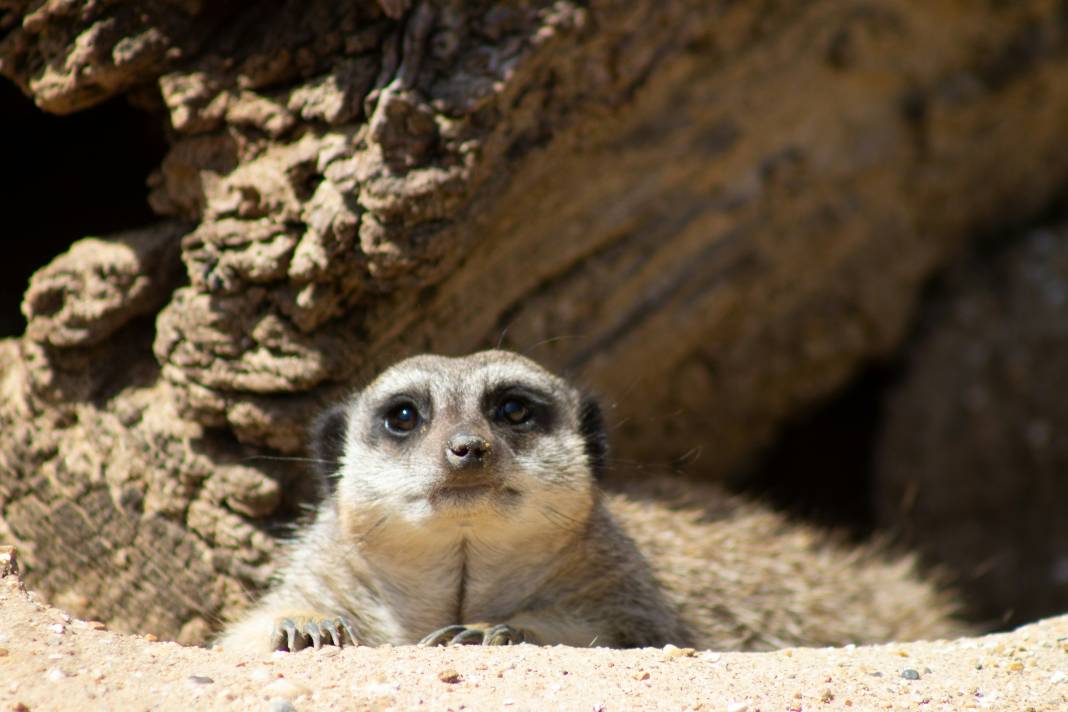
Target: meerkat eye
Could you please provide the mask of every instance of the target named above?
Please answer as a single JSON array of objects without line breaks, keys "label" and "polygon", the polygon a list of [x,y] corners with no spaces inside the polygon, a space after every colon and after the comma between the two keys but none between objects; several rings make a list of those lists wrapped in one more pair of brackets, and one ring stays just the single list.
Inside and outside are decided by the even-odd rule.
[{"label": "meerkat eye", "polygon": [[419,424],[420,418],[418,410],[412,402],[404,401],[391,406],[385,415],[384,424],[386,430],[392,434],[402,436],[409,434]]},{"label": "meerkat eye", "polygon": [[533,408],[525,401],[516,397],[507,397],[498,407],[498,417],[502,420],[513,425],[521,425],[529,421],[533,415]]}]

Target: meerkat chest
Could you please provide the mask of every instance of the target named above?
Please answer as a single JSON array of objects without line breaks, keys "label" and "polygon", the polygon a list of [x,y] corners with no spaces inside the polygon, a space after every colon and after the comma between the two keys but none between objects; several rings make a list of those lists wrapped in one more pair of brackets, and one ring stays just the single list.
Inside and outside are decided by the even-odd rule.
[{"label": "meerkat chest", "polygon": [[481,570],[467,571],[457,623],[501,623],[506,622],[524,607],[524,603],[531,595],[535,586],[530,579],[521,569],[522,564],[518,562],[517,568]]},{"label": "meerkat chest", "polygon": [[514,542],[483,541],[469,540],[465,549],[464,572],[461,608],[462,623],[478,622],[499,623],[505,622],[526,607],[530,601],[538,596],[555,570],[556,558],[543,542],[533,541]]},{"label": "meerkat chest", "polygon": [[456,624],[507,622],[538,589],[552,566],[532,553],[529,541],[526,547],[502,546],[482,541],[461,538],[446,545],[412,548],[377,565],[382,609],[379,616],[391,624],[393,643],[416,642],[424,636],[444,626]]},{"label": "meerkat chest", "polygon": [[464,571],[462,549],[459,542],[439,541],[420,546],[410,546],[370,560],[371,572],[377,584],[379,612],[378,616],[391,630],[387,637],[393,643],[413,643],[437,629],[454,623],[460,607],[459,602],[463,586]]}]

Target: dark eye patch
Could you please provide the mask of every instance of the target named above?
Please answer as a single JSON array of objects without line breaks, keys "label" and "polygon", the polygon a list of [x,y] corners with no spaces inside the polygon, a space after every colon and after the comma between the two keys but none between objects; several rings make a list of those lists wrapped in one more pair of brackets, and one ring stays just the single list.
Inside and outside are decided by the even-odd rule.
[{"label": "dark eye patch", "polygon": [[515,397],[506,397],[497,408],[497,416],[500,420],[505,421],[513,425],[522,425],[530,421],[534,414],[534,406],[523,399]]},{"label": "dark eye patch", "polygon": [[368,434],[371,441],[377,441],[380,436],[395,441],[402,440],[420,431],[433,415],[426,399],[410,393],[395,393],[382,399],[372,408]]},{"label": "dark eye patch", "polygon": [[491,421],[507,427],[527,430],[535,428],[546,430],[550,428],[555,419],[556,407],[552,396],[539,390],[520,384],[503,384],[488,391],[484,400],[484,410]]}]

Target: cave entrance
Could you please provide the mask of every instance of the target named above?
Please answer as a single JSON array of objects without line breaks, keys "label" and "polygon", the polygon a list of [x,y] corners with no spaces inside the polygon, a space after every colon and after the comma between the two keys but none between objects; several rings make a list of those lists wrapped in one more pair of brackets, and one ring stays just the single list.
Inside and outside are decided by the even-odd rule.
[{"label": "cave entrance", "polygon": [[0,338],[21,335],[27,326],[19,308],[31,275],[82,236],[100,235],[145,225],[157,219],[147,204],[147,177],[161,162],[167,147],[160,118],[135,108],[122,97],[68,116],[55,116],[41,111],[11,83],[0,79],[0,165],[5,175],[5,189],[0,192],[0,205],[5,221],[6,246],[10,252],[0,261]]}]

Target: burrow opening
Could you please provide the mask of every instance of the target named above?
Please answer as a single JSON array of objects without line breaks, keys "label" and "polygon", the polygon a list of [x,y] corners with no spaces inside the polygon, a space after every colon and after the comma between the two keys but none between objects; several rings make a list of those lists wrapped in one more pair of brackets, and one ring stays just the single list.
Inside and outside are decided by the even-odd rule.
[{"label": "burrow opening", "polygon": [[0,263],[0,338],[21,335],[27,326],[19,308],[31,275],[78,239],[143,226],[157,219],[147,203],[147,177],[161,162],[167,147],[161,119],[132,106],[122,97],[68,116],[51,115],[40,110],[13,84],[0,79],[0,116],[4,117],[0,145],[6,188],[0,193],[10,252]]}]

